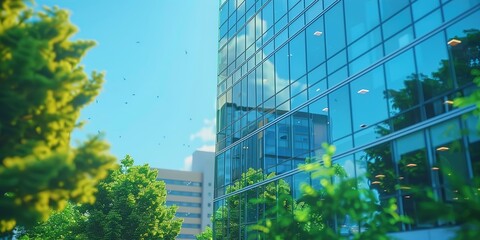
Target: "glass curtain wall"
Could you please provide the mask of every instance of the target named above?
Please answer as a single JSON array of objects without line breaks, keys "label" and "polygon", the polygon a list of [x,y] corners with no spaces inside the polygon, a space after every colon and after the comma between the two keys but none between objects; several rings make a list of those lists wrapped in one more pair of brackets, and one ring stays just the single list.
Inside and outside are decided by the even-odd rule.
[{"label": "glass curtain wall", "polygon": [[455,189],[451,189],[441,169],[449,167],[469,178],[480,173],[480,156],[475,149],[479,146],[479,137],[474,131],[477,118],[465,120],[459,117],[467,110],[453,108],[453,98],[470,94],[475,88],[471,71],[480,68],[480,34],[478,22],[480,18],[480,0],[402,0],[398,1],[380,0],[318,0],[221,0],[219,26],[216,169],[214,227],[216,239],[247,239],[249,226],[264,217],[265,204],[252,206],[248,200],[266,191],[287,190],[297,198],[299,183],[311,179],[303,173],[294,173],[298,164],[318,159],[322,153],[321,144],[325,142],[336,145],[337,151],[334,160],[351,167],[352,176],[365,175],[369,181],[358,184],[375,190],[380,200],[394,197],[399,200],[399,211],[416,219],[415,223],[402,226],[402,230],[436,227],[451,223],[430,222],[422,218],[416,205],[421,199],[408,190],[415,186],[432,189],[445,202],[455,202]]}]

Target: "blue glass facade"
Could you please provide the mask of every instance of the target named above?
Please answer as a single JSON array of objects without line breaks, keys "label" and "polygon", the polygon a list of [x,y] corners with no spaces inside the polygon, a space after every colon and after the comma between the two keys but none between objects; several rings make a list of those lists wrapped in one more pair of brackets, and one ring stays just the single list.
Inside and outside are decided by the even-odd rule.
[{"label": "blue glass facade", "polygon": [[[369,180],[358,184],[376,191],[380,201],[394,197],[398,200],[399,212],[415,219],[414,223],[401,225],[401,231],[443,227],[446,223],[423,220],[417,210],[418,199],[409,192],[409,186],[421,186],[431,189],[444,201],[455,201],[455,190],[450,188],[439,168],[447,165],[468,178],[480,175],[480,154],[476,151],[480,146],[480,137],[472,132],[478,119],[460,117],[474,108],[456,108],[451,104],[454,98],[468,95],[475,89],[471,70],[480,68],[480,0],[473,0],[222,0],[220,7],[219,59],[217,113],[217,140],[214,212],[214,232],[226,239],[245,239],[249,236],[246,229],[260,218],[265,218],[264,210],[266,206],[249,204],[248,200],[257,197],[267,183],[275,183],[282,179],[290,185],[292,196],[297,197],[301,182],[311,182],[310,176],[297,169],[298,164],[322,155],[321,143],[326,142],[337,146],[337,152],[333,159],[344,166],[350,176],[366,175]],[[248,174],[261,172],[261,178],[251,181],[245,179]],[[233,199],[246,202],[234,207],[228,204]],[[395,185],[405,186],[401,189],[395,189]],[[221,211],[228,206],[229,211]]]}]

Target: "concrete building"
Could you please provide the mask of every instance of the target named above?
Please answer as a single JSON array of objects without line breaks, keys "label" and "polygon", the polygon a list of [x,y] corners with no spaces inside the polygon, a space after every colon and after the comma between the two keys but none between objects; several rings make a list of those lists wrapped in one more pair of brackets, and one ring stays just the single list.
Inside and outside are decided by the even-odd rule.
[{"label": "concrete building", "polygon": [[170,206],[174,205],[178,206],[176,217],[184,219],[180,234],[175,238],[179,240],[188,239],[196,239],[196,235],[202,232],[206,226],[211,226],[211,222],[210,218],[212,213],[213,192],[214,152],[195,151],[192,156],[192,171],[184,171],[164,169],[158,169],[158,174],[157,179],[165,182],[167,193],[166,205]]},{"label": "concrete building", "polygon": [[[228,204],[240,199],[248,203],[268,182],[286,181],[295,195],[303,182],[311,182],[310,176],[297,169],[298,163],[307,158],[314,159],[322,154],[320,138],[338,148],[333,161],[341,164],[351,177],[366,175],[370,178],[362,186],[377,192],[379,201],[395,198],[398,203],[399,213],[414,218],[414,223],[402,224],[396,237],[427,239],[446,239],[448,230],[456,223],[424,220],[418,209],[421,200],[408,187],[424,187],[433,190],[436,198],[448,203],[458,200],[455,190],[451,188],[441,166],[448,166],[467,179],[480,175],[480,139],[474,131],[478,118],[461,118],[474,107],[456,108],[452,105],[454,97],[469,95],[475,88],[471,71],[480,68],[480,24],[480,0],[238,0],[221,0],[219,12],[219,55],[217,107],[217,140],[215,160],[214,235],[222,239],[249,239],[248,227],[264,216],[265,205],[237,204],[234,210]],[[243,182],[242,177],[252,169],[263,174],[275,174],[276,178],[250,183]],[[395,185],[407,186],[396,190]]]}]

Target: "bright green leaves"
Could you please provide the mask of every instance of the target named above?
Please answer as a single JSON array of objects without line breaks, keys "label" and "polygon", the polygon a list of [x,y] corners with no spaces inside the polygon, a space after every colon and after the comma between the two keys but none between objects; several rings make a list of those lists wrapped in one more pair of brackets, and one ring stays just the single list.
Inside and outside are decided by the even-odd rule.
[{"label": "bright green leaves", "polygon": [[[394,199],[387,200],[380,205],[380,200],[372,190],[358,187],[358,182],[363,181],[363,178],[349,178],[343,168],[337,164],[331,162],[331,158],[335,151],[335,147],[324,144],[325,155],[321,158],[324,161],[305,164],[300,167],[303,171],[311,173],[312,179],[319,182],[321,187],[317,189],[305,183],[301,185],[301,197],[294,200],[289,192],[277,193],[277,206],[267,211],[272,216],[277,216],[274,224],[269,224],[271,220],[267,219],[260,222],[250,230],[260,232],[265,239],[388,239],[387,233],[396,230],[400,222],[410,222],[406,217],[400,216],[397,212],[397,206]],[[343,230],[348,222],[350,229],[348,234]]]},{"label": "bright green leaves", "polygon": [[70,22],[68,12],[60,9],[45,9],[41,12],[35,12],[20,0],[6,0],[1,2],[0,11],[0,105],[2,109],[0,116],[0,181],[0,232],[10,231],[16,224],[28,225],[47,218],[53,209],[63,209],[67,200],[93,203],[98,181],[106,177],[108,171],[115,166],[115,159],[108,152],[108,145],[95,136],[75,148],[70,146],[70,135],[76,126],[80,111],[98,95],[103,83],[103,74],[94,73],[89,77],[79,64],[88,49],[94,46],[94,41],[71,41],[70,39],[77,30]]},{"label": "bright green leaves", "polygon": [[[122,161],[122,167],[110,172],[107,178],[99,183],[95,203],[79,205],[74,207],[70,203],[65,211],[57,213],[45,223],[41,223],[31,229],[26,229],[23,237],[34,237],[40,239],[65,239],[79,239],[175,239],[181,228],[182,220],[175,218],[176,207],[165,207],[166,197],[165,182],[156,180],[157,171],[150,169],[148,165],[140,166],[134,166],[134,159],[127,155]],[[54,229],[57,224],[61,228],[50,233],[44,231],[44,229]],[[59,223],[56,219],[65,219],[64,223]]]},{"label": "bright green leaves", "polygon": [[96,236],[113,236],[106,239],[174,239],[180,230],[182,220],[175,218],[176,207],[165,207],[166,197],[165,183],[161,181],[156,181],[157,171],[150,169],[148,165],[138,166],[134,166],[134,159],[127,155],[121,162],[123,167],[114,171],[104,180],[100,184],[98,188],[97,201],[92,205],[84,205],[81,212],[88,212],[90,215],[85,223],[87,231],[84,233],[90,240]]}]

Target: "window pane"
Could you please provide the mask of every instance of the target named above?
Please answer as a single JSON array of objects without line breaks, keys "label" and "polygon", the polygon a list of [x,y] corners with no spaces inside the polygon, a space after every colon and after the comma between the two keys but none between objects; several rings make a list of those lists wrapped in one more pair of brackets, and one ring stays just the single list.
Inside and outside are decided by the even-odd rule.
[{"label": "window pane", "polygon": [[424,99],[429,99],[440,95],[444,92],[453,88],[453,82],[450,76],[448,68],[443,64],[448,58],[446,42],[444,38],[444,33],[440,32],[426,41],[416,46],[415,49],[418,71],[418,76],[422,82]]},{"label": "window pane", "polygon": [[384,94],[385,89],[383,69],[382,67],[373,70],[364,75],[352,82],[350,88],[352,101],[353,127],[354,131],[362,129],[388,118],[387,107],[387,103]]},{"label": "window pane", "polygon": [[385,64],[385,70],[387,83],[387,89],[386,93],[388,97],[390,112],[393,115],[406,110],[418,104],[419,102],[419,81],[415,73],[415,69],[413,51],[410,50],[396,57]]},{"label": "window pane", "polygon": [[351,133],[351,125],[350,104],[350,100],[349,89],[348,85],[338,89],[332,93],[328,96],[329,102],[329,106],[328,110],[330,114],[330,127],[332,135],[332,139],[335,140],[344,136]]},{"label": "window pane", "polygon": [[380,9],[382,20],[384,20],[390,17],[395,14],[401,9],[409,4],[409,0],[381,0],[379,1],[380,5]]},{"label": "window pane", "polygon": [[293,39],[291,41],[289,44],[290,50],[289,58],[290,62],[290,78],[293,81],[297,80],[299,77],[303,76],[306,72],[306,65],[305,42],[305,34],[303,31],[302,33],[298,35]]},{"label": "window pane", "polygon": [[364,0],[360,1],[356,0],[345,0],[346,31],[347,33],[347,42],[350,43],[370,30],[374,27],[379,24],[379,16],[378,11],[377,0]]},{"label": "window pane", "polygon": [[307,66],[309,71],[315,67],[319,64],[325,61],[325,41],[323,33],[324,32],[323,23],[323,16],[309,26],[306,31],[307,51]]},{"label": "window pane", "polygon": [[343,11],[343,2],[339,1],[341,2],[336,3],[334,7],[329,10],[325,15],[325,32],[327,48],[327,58],[333,55],[345,47],[345,37]]}]

